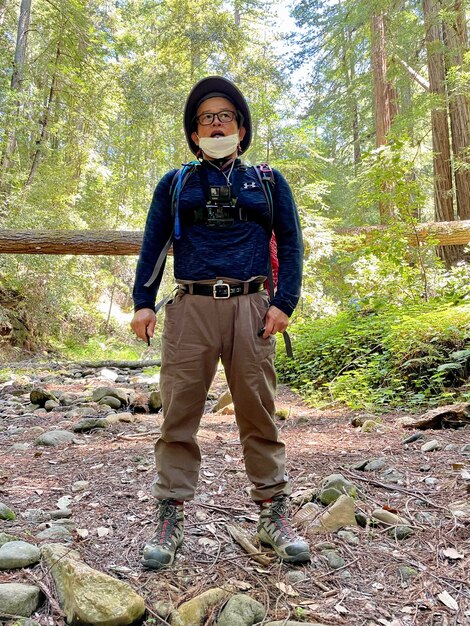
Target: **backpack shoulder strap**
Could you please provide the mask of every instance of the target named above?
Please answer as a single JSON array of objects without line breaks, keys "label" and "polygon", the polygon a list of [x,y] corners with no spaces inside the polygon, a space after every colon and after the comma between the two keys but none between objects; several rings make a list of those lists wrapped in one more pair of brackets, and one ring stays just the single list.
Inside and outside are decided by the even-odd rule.
[{"label": "backpack shoulder strap", "polygon": [[181,193],[188,179],[197,169],[201,165],[197,159],[183,165],[176,173],[170,186],[171,208],[174,219],[174,226],[173,235],[175,239],[179,239],[181,235],[181,229],[179,211],[179,205]]},{"label": "backpack shoulder strap", "polygon": [[272,193],[272,189],[275,184],[274,177],[272,169],[268,163],[263,163],[252,166],[259,180],[268,204],[270,215],[270,223],[272,229],[274,210]]}]

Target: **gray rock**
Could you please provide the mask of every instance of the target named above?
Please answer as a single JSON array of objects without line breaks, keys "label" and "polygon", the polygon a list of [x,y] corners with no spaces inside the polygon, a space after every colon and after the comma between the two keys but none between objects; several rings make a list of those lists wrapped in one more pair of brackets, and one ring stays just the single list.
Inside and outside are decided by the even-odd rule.
[{"label": "gray rock", "polygon": [[37,534],[37,539],[41,540],[51,540],[64,541],[68,542],[74,540],[69,530],[62,525],[58,524],[54,524]]},{"label": "gray rock", "polygon": [[402,440],[401,444],[408,444],[423,438],[423,436],[424,436],[422,432],[416,432]]},{"label": "gray rock", "polygon": [[306,415],[302,415],[297,418],[296,423],[298,425],[304,425],[309,423],[310,422],[310,418]]},{"label": "gray rock", "polygon": [[75,408],[64,413],[64,418],[71,419],[79,419],[85,417],[96,417],[98,414],[97,410],[89,406],[84,407],[79,407]]},{"label": "gray rock", "polygon": [[100,399],[98,403],[101,405],[109,406],[111,408],[116,410],[120,408],[121,406],[121,401],[117,398],[113,396],[104,396],[104,397]]},{"label": "gray rock", "polygon": [[438,450],[442,447],[441,446],[440,442],[437,440],[432,440],[425,443],[421,446],[421,450],[424,452],[429,452]]},{"label": "gray rock", "polygon": [[328,505],[335,501],[343,494],[355,497],[357,491],[355,485],[340,474],[333,474],[328,476],[323,480],[319,497],[320,501],[325,505]]},{"label": "gray rock", "polygon": [[89,481],[81,480],[83,481],[77,481],[73,483],[72,488],[71,488],[73,493],[83,491],[89,488]]},{"label": "gray rock", "polygon": [[242,594],[238,594],[230,598],[222,611],[217,622],[218,626],[251,626],[262,621],[265,617],[266,611],[263,605],[249,596]]},{"label": "gray rock", "polygon": [[13,541],[19,541],[18,537],[1,532],[0,535],[0,547],[4,545],[6,543]]},{"label": "gray rock", "polygon": [[16,443],[11,446],[11,450],[24,451],[31,447],[31,444],[27,443]]},{"label": "gray rock", "polygon": [[0,586],[0,616],[9,615],[13,615],[23,617],[29,617],[39,606],[42,600],[42,593],[39,587],[33,585],[14,583],[2,583]]},{"label": "gray rock", "polygon": [[364,460],[360,460],[356,462],[349,465],[349,468],[353,470],[359,471],[363,471],[365,467],[369,462],[369,461],[370,460],[366,459]]},{"label": "gray rock", "polygon": [[466,444],[461,448],[461,452],[464,454],[470,454],[470,444]]},{"label": "gray rock", "polygon": [[71,406],[77,403],[79,399],[79,394],[71,393],[72,392],[68,392],[63,394],[62,394],[60,398],[60,404],[67,407]]},{"label": "gray rock", "polygon": [[386,466],[387,459],[384,457],[379,457],[381,458],[371,460],[364,468],[364,471],[375,471],[381,469]]},{"label": "gray rock", "polygon": [[394,526],[403,525],[407,524],[407,520],[385,509],[379,508],[372,511],[372,518],[380,521],[385,524]]},{"label": "gray rock", "polygon": [[129,395],[126,390],[107,386],[105,387],[98,387],[93,390],[92,398],[94,402],[98,402],[106,397],[113,397],[119,400],[121,404],[127,404],[129,400]]},{"label": "gray rock", "polygon": [[338,569],[344,566],[346,561],[342,558],[339,554],[333,550],[324,550],[321,554],[326,557],[328,563],[329,569]]},{"label": "gray rock", "polygon": [[337,536],[345,541],[350,545],[358,545],[359,543],[359,539],[357,535],[350,531],[344,530],[340,530],[337,532]]},{"label": "gray rock", "polygon": [[58,430],[49,431],[41,435],[34,441],[34,445],[39,446],[41,445],[46,446],[56,446],[60,445],[64,443],[70,443],[74,438],[73,433],[69,431],[57,429]]},{"label": "gray rock", "polygon": [[397,484],[403,484],[405,480],[404,475],[400,473],[393,468],[389,468],[382,473],[381,477],[384,481]]},{"label": "gray rock", "polygon": [[287,581],[292,584],[295,584],[308,580],[308,579],[303,571],[297,570],[291,570],[287,572],[286,577]]},{"label": "gray rock", "polygon": [[35,545],[22,541],[12,541],[4,544],[0,549],[0,570],[22,568],[39,562],[40,558],[40,551]]},{"label": "gray rock", "polygon": [[66,518],[70,518],[73,512],[69,509],[56,509],[47,511],[42,509],[29,509],[20,515],[27,521],[33,523],[41,523],[53,520],[61,519]]},{"label": "gray rock", "polygon": [[[300,623],[303,626],[329,626],[325,624],[317,622],[313,623],[314,622],[300,622],[292,620],[279,620],[275,621],[272,621],[264,623],[263,626],[299,626]],[[330,622],[330,626],[333,626]]]},{"label": "gray rock", "polygon": [[405,526],[397,526],[390,529],[389,533],[392,539],[400,540],[404,540],[412,536],[414,532],[412,528]]},{"label": "gray rock", "polygon": [[109,422],[104,418],[85,418],[73,426],[73,432],[87,432],[96,429],[104,429],[109,426]]},{"label": "gray rock", "polygon": [[0,502],[0,520],[2,520],[11,521],[16,519],[16,515],[13,510],[9,508],[6,504]]},{"label": "gray rock", "polygon": [[47,400],[44,406],[44,407],[46,410],[47,411],[51,411],[60,406],[59,402],[55,400]]}]

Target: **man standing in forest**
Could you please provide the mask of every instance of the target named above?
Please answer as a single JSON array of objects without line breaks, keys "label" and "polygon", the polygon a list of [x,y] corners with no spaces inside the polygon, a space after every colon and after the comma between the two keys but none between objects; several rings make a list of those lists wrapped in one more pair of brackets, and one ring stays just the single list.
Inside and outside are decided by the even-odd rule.
[{"label": "man standing in forest", "polygon": [[[279,557],[288,562],[304,562],[310,559],[308,543],[296,536],[288,520],[288,498],[292,488],[285,469],[285,448],[274,422],[275,373],[274,369],[275,333],[285,331],[300,294],[303,246],[298,215],[290,188],[280,173],[266,168],[273,180],[264,183],[258,168],[244,166],[238,157],[247,150],[251,139],[251,118],[246,100],[237,87],[225,78],[214,76],[199,81],[189,93],[184,112],[184,127],[189,147],[199,159],[181,169],[168,172],[157,185],[148,215],[133,293],[135,312],[131,327],[143,341],[153,336],[155,325],[155,299],[161,280],[167,247],[172,241],[174,253],[174,272],[178,287],[177,295],[167,304],[162,342],[161,390],[164,419],[160,436],[155,446],[157,477],[152,491],[159,502],[157,534],[144,546],[143,565],[156,570],[171,564],[183,540],[183,503],[193,498],[197,484],[201,460],[197,434],[208,391],[221,358],[234,404],[247,475],[252,484],[251,496],[260,506],[258,534],[261,541],[271,546]],[[269,271],[269,246],[272,229],[276,235],[279,261],[278,289],[270,298],[263,284]]]}]

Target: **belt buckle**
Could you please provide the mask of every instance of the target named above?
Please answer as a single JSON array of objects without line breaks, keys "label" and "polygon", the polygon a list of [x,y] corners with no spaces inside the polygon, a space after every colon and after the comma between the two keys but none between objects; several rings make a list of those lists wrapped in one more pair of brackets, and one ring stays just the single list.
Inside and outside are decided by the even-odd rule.
[{"label": "belt buckle", "polygon": [[[230,285],[220,280],[215,284],[213,286],[213,298],[216,299],[226,299],[230,298]],[[226,290],[226,295],[218,295],[217,290],[219,288],[227,289]]]}]

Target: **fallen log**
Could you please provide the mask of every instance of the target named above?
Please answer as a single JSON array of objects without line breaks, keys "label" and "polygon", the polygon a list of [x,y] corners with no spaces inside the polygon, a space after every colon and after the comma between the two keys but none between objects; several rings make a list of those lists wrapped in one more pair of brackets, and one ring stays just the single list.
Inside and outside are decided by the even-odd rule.
[{"label": "fallen log", "polygon": [[[66,255],[138,255],[141,247],[143,233],[138,231],[83,231],[61,230],[46,231],[28,230],[12,230],[0,229],[0,254],[43,254]],[[421,223],[408,228],[406,234],[411,245],[416,245],[429,239],[435,240],[437,245],[445,246],[452,245],[462,245],[470,242],[470,219],[461,221]],[[376,225],[352,228],[339,228],[335,229],[336,234],[342,236],[357,236],[361,241],[347,245],[352,248],[362,246],[364,238],[367,242],[381,232],[387,230],[388,226],[384,225]]]}]

